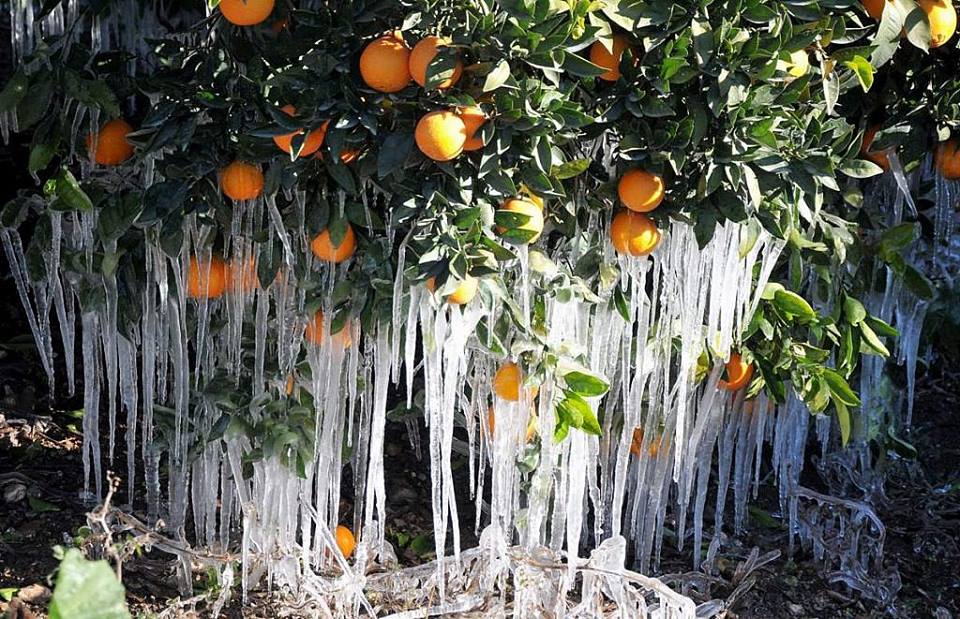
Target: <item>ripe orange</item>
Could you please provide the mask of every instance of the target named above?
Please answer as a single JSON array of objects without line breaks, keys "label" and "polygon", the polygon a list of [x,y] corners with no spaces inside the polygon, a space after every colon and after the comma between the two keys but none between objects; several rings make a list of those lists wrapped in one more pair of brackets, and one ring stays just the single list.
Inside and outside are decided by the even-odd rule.
[{"label": "ripe orange", "polygon": [[590,47],[590,62],[606,70],[606,72],[599,74],[599,78],[608,82],[614,82],[620,79],[620,60],[623,56],[623,51],[628,48],[630,44],[626,37],[621,34],[615,34],[613,37],[613,53],[607,50],[600,41],[595,41]]},{"label": "ripe orange", "polygon": [[340,263],[348,259],[355,253],[356,245],[356,237],[351,225],[347,224],[346,231],[339,245],[334,246],[328,229],[324,230],[311,241],[311,248],[315,256],[322,261],[333,263]]},{"label": "ripe orange", "polygon": [[[409,56],[408,66],[410,75],[421,87],[425,87],[427,83],[426,71],[430,63],[438,55],[438,48],[449,46],[451,42],[450,38],[433,36],[429,36],[417,42]],[[434,86],[437,89],[441,90],[449,88],[458,82],[462,74],[463,65],[461,61],[457,59],[452,75]]]},{"label": "ripe orange", "polygon": [[931,48],[939,47],[946,43],[956,32],[957,22],[957,14],[951,0],[917,0],[917,4],[926,15],[929,21],[931,38],[930,43]]},{"label": "ripe orange", "polygon": [[[642,427],[638,427],[633,430],[630,448],[630,453],[637,457],[640,457],[644,435],[644,431]],[[661,448],[662,442],[662,434],[658,433],[656,437],[652,439],[647,447],[647,453],[652,458],[656,458]]]},{"label": "ripe orange", "polygon": [[[316,152],[321,147],[330,121],[327,121],[318,129],[307,133],[303,141],[299,156],[302,157],[308,156]],[[305,132],[301,130],[283,135],[274,136],[273,140],[280,149],[287,153],[291,153],[294,136],[301,135]],[[281,108],[287,115],[296,116],[296,110],[294,106],[290,105],[286,105]]]},{"label": "ripe orange", "polygon": [[485,114],[479,106],[459,107],[457,113],[464,123],[467,137],[463,147],[463,151],[472,151],[482,149],[484,145],[482,136],[478,134],[481,128],[487,119]]},{"label": "ripe orange", "polygon": [[725,389],[732,391],[738,390],[744,387],[749,383],[754,371],[752,363],[746,363],[738,352],[732,351],[726,366],[726,375],[727,379],[719,381],[719,387]]},{"label": "ripe orange", "polygon": [[876,134],[880,130],[880,125],[876,124],[869,127],[865,132],[860,151],[861,156],[873,162],[879,166],[886,172],[889,168],[889,164],[888,151],[871,151],[871,145],[873,144]]},{"label": "ripe orange", "polygon": [[[469,303],[476,295],[478,288],[478,280],[468,275],[465,279],[461,280],[455,290],[446,297],[446,302],[455,305],[463,305]],[[430,277],[426,283],[427,289],[432,293],[435,291],[436,285],[435,277]]]},{"label": "ripe orange", "polygon": [[437,110],[426,114],[418,121],[415,132],[415,138],[418,148],[428,157],[436,161],[450,161],[462,153],[467,137],[467,132],[465,123],[456,113],[444,110]]},{"label": "ripe orange", "polygon": [[619,254],[628,254],[635,257],[646,256],[656,249],[661,239],[661,234],[652,220],[642,214],[627,209],[619,211],[612,221],[609,233],[613,247]]},{"label": "ripe orange", "polygon": [[126,139],[126,135],[134,131],[133,127],[123,119],[115,119],[104,124],[99,130],[95,148],[93,144],[93,136],[89,134],[86,137],[86,145],[91,157],[97,164],[109,166],[117,165],[130,158],[134,152],[134,148]]},{"label": "ripe orange", "polygon": [[234,261],[230,263],[227,273],[227,288],[232,291],[245,293],[256,289],[260,286],[257,271],[256,260],[251,256],[245,263]]},{"label": "ripe orange", "polygon": [[542,211],[544,210],[545,200],[536,194],[528,187],[525,184],[521,183],[518,187],[521,194],[528,200],[537,206]]},{"label": "ripe orange", "polygon": [[398,92],[407,86],[411,80],[409,65],[410,50],[406,45],[399,30],[381,37],[368,44],[360,56],[360,70],[363,81],[371,88],[378,91],[388,93]]},{"label": "ripe orange", "polygon": [[935,154],[935,164],[937,169],[944,178],[952,180],[956,180],[960,179],[960,141],[954,138],[938,144]]},{"label": "ripe orange", "polygon": [[229,274],[227,264],[221,259],[214,257],[208,262],[200,260],[194,256],[189,261],[187,279],[187,297],[198,299],[207,298],[218,298],[226,292]]},{"label": "ripe orange", "polygon": [[658,175],[642,169],[632,169],[623,175],[618,184],[618,191],[619,197],[624,206],[633,211],[644,213],[652,211],[660,205],[664,197],[664,186],[663,179]]},{"label": "ripe orange", "polygon": [[356,546],[356,540],[351,530],[343,525],[338,525],[335,531],[335,535],[338,548],[345,558],[349,559],[352,555]]},{"label": "ripe orange", "polygon": [[[522,243],[531,243],[537,240],[541,234],[544,226],[544,218],[542,210],[530,199],[520,197],[507,199],[499,210],[516,213],[529,217],[527,221],[513,228],[512,230],[530,231],[534,234]],[[509,230],[505,228],[498,226],[497,230],[501,235]]]},{"label": "ripe orange", "polygon": [[[497,396],[508,401],[520,401],[520,389],[524,379],[523,373],[518,365],[514,362],[508,361],[501,365],[495,374],[492,383],[493,389]],[[532,400],[537,394],[539,389],[535,386],[527,388],[527,397]]]},{"label": "ripe orange", "polygon": [[621,74],[619,66],[622,57],[623,51],[629,47],[629,42],[626,36],[618,34],[613,37],[612,53],[599,41],[594,42],[590,49],[590,62],[603,68],[607,71],[597,77],[606,81],[617,81]]},{"label": "ripe orange", "polygon": [[881,20],[882,16],[887,0],[862,0],[862,4],[868,15],[877,21]]},{"label": "ripe orange", "polygon": [[264,177],[258,166],[241,161],[234,161],[221,171],[220,185],[224,194],[234,200],[251,200],[260,196],[262,192],[264,183]]},{"label": "ripe orange", "polygon": [[274,6],[274,0],[221,0],[219,3],[219,9],[227,21],[239,26],[248,26],[258,24],[266,20],[273,10]]},{"label": "ripe orange", "polygon": [[[318,310],[315,314],[313,319],[308,321],[305,328],[305,339],[311,343],[317,345],[322,345],[325,339],[324,326],[324,315],[322,311]],[[340,344],[342,348],[346,348],[350,346],[352,342],[351,331],[351,322],[347,320],[341,330],[332,335],[335,341]]]}]

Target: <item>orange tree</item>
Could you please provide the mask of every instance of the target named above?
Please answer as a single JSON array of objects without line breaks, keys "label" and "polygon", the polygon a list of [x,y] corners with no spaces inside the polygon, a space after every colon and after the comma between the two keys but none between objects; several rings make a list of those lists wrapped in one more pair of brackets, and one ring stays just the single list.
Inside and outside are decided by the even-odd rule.
[{"label": "orange tree", "polygon": [[[294,274],[317,338],[356,322],[364,334],[391,323],[399,269],[405,288],[429,281],[433,293],[456,304],[477,303],[500,312],[479,322],[477,341],[498,356],[513,350],[533,384],[557,370],[567,352],[547,346],[543,310],[546,297],[614,307],[627,315],[630,293],[617,283],[625,260],[657,260],[656,247],[672,221],[692,225],[702,247],[724,221],[741,223],[755,240],[763,229],[787,248],[745,334],[737,357],[758,370],[745,375],[750,396],[762,391],[781,402],[792,388],[815,412],[836,409],[846,438],[857,396],[848,383],[862,353],[885,353],[878,337],[896,334],[890,326],[862,310],[863,284],[845,267],[865,250],[857,226],[866,224],[851,181],[881,174],[882,168],[860,154],[868,117],[885,108],[874,150],[900,143],[908,168],[958,121],[955,78],[941,79],[958,58],[947,9],[905,0],[886,2],[878,26],[859,2],[761,2],[757,0],[512,2],[288,3],[225,1],[205,18],[185,7],[144,41],[149,53],[94,47],[77,29],[38,48],[0,94],[0,110],[16,113],[18,130],[33,132],[28,163],[43,191],[27,192],[4,208],[2,224],[11,228],[36,219],[25,262],[30,278],[40,281],[47,275],[51,212],[97,212],[93,252],[62,251],[60,260],[84,309],[102,306],[109,280],[119,286],[119,329],[141,315],[145,237],[153,234],[170,257],[180,255],[188,220],[209,228],[206,250],[225,258],[239,231],[231,224],[245,200],[258,203],[269,214],[246,232],[253,260],[239,265],[193,256],[187,276],[192,298],[218,298],[230,287],[255,288]],[[582,384],[558,401],[557,438],[573,427],[597,434],[601,426],[576,403],[605,389],[602,378],[584,373]],[[549,276],[536,278],[528,316],[512,297],[524,275],[514,264],[550,256]],[[242,411],[248,398],[211,379],[206,388],[232,411]],[[316,268],[315,261],[337,264],[328,324],[318,315],[332,271]],[[80,20],[124,11],[118,3],[85,5]],[[247,420],[252,441],[269,452],[268,427]],[[284,247],[284,237],[308,242],[314,257]],[[916,273],[893,249],[887,256],[902,276]],[[703,370],[724,361],[703,356]],[[939,48],[928,54],[932,31]]]}]

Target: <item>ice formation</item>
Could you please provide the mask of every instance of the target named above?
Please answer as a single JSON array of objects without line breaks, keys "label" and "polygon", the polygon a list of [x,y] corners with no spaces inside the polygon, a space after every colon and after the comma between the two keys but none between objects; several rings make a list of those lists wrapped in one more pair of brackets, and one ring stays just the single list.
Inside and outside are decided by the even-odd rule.
[{"label": "ice formation", "polygon": [[[868,503],[823,495],[799,485],[811,416],[794,397],[782,405],[718,389],[722,364],[698,377],[698,363],[705,352],[722,361],[736,348],[784,246],[778,239],[731,222],[719,225],[711,241],[701,249],[690,226],[673,222],[652,258],[617,258],[619,286],[628,294],[627,318],[610,303],[546,297],[547,347],[576,351],[588,368],[610,381],[606,395],[588,400],[603,425],[601,438],[575,430],[562,442],[553,441],[558,378],[548,374],[535,401],[504,402],[489,389],[498,362],[474,329],[485,317],[477,304],[461,308],[442,303],[407,276],[406,239],[392,238],[399,225],[388,220],[388,239],[398,250],[390,322],[364,333],[355,319],[334,335],[327,319],[319,343],[304,341],[304,327],[314,309],[297,280],[298,267],[318,281],[320,310],[334,316],[333,287],[348,267],[314,262],[302,228],[303,196],[299,195],[301,228],[288,228],[273,198],[234,204],[228,245],[214,251],[212,229],[192,215],[184,220],[176,253],[155,224],[144,227],[143,288],[122,291],[142,308],[135,318],[121,312],[117,276],[94,267],[93,253],[117,248],[94,245],[98,213],[50,212],[42,277],[32,279],[18,230],[0,228],[0,237],[51,388],[55,383],[54,316],[70,393],[74,389],[77,336],[82,354],[85,492],[102,497],[103,467],[126,467],[129,505],[145,512],[181,544],[242,552],[240,580],[244,591],[259,583],[305,590],[329,617],[373,613],[368,594],[403,591],[423,609],[451,612],[492,604],[503,612],[511,588],[513,615],[598,616],[603,600],[614,602],[624,617],[695,617],[694,602],[654,579],[626,569],[631,554],[640,573],[657,570],[669,512],[679,545],[692,544],[695,565],[710,570],[725,532],[740,532],[758,487],[765,448],[779,481],[781,509],[793,530],[833,569],[833,578],[885,602],[897,591],[896,577],[873,578],[882,567],[883,526]],[[368,563],[393,567],[385,531],[387,494],[383,460],[388,392],[395,386],[411,403],[421,360],[437,561],[412,570],[367,573]],[[902,332],[894,354],[907,366],[908,393],[892,394],[884,385],[883,360],[867,358],[860,374],[864,411],[895,412],[909,428],[919,338],[925,307],[884,270],[867,308]],[[237,280],[223,297],[191,299],[186,290],[190,257],[258,267],[254,232],[282,248],[283,263],[274,282],[248,286]],[[41,37],[61,34],[77,17],[78,1],[69,0],[36,23],[31,0],[16,0],[10,4],[15,57],[23,61]],[[136,49],[153,22],[118,28],[123,11],[91,23],[94,47]],[[507,274],[516,284],[511,293],[521,316],[529,320],[538,273],[524,247]],[[894,162],[894,173],[875,185],[878,198],[898,224],[915,180]],[[935,179],[935,247],[950,242],[957,183]],[[333,538],[344,490],[356,501],[351,525],[360,539],[356,562],[345,561]],[[457,496],[475,500],[479,547],[462,549]],[[457,431],[466,433],[471,485],[457,488],[451,466]],[[85,281],[67,276],[60,263],[65,249],[85,259]],[[99,125],[97,112],[77,105],[73,136]],[[851,464],[863,479],[870,467],[863,450],[850,450]],[[125,426],[126,464],[115,462],[118,420]],[[162,181],[151,160],[143,167],[142,187]],[[829,420],[815,421],[825,451],[831,436]],[[340,470],[351,465],[354,488],[341,489]],[[364,205],[383,199],[374,189],[364,188]],[[16,126],[16,116],[2,118],[4,133]],[[181,555],[183,576],[189,576],[189,557]],[[497,418],[495,432],[487,420],[491,406]],[[535,454],[532,470],[517,466]],[[537,436],[527,437],[534,416]],[[229,562],[222,577],[234,578]]]}]

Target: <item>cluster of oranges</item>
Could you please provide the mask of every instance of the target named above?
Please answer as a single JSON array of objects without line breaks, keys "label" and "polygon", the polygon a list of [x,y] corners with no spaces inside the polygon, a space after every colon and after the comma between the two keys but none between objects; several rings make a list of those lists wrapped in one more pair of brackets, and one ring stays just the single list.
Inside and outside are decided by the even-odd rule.
[{"label": "cluster of oranges", "polygon": [[618,184],[618,194],[621,202],[626,208],[619,211],[613,218],[609,232],[612,245],[618,253],[637,257],[649,255],[658,245],[661,239],[661,235],[655,224],[646,214],[657,208],[663,200],[665,189],[663,179],[658,175],[642,169],[633,169],[623,175]]},{"label": "cluster of oranges", "polygon": [[[917,0],[918,7],[925,13],[930,27],[930,47],[935,48],[943,45],[956,33],[957,21],[957,12],[951,0]],[[882,18],[886,5],[891,0],[862,0],[863,7],[871,17],[878,21]]]}]

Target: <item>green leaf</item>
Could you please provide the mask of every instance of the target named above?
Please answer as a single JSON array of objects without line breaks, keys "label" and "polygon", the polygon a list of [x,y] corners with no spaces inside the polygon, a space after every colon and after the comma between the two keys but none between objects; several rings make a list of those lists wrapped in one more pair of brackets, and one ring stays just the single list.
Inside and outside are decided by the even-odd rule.
[{"label": "green leaf", "polygon": [[563,378],[568,388],[575,393],[582,396],[591,397],[602,396],[609,388],[609,384],[599,376],[579,371],[573,371],[563,375]]},{"label": "green leaf", "polygon": [[11,601],[16,594],[19,590],[19,588],[13,587],[7,588],[0,588],[0,598],[8,602]]},{"label": "green leaf", "polygon": [[587,402],[577,394],[571,391],[564,391],[565,397],[557,403],[557,412],[561,422],[570,427],[577,428],[587,433],[599,436],[602,432],[593,410]]},{"label": "green leaf", "polygon": [[382,178],[387,176],[392,172],[402,167],[408,158],[412,150],[414,142],[413,134],[407,133],[392,133],[386,137],[378,153],[377,162],[377,177]]},{"label": "green leaf", "polygon": [[878,249],[881,253],[896,252],[905,248],[911,244],[917,237],[918,231],[917,225],[912,222],[906,222],[888,229],[881,235]]},{"label": "green leaf", "polygon": [[866,345],[869,350],[881,356],[886,357],[890,355],[889,351],[883,343],[866,322],[861,322],[859,325],[860,332],[862,339],[862,344]]},{"label": "green leaf", "polygon": [[848,176],[855,178],[869,178],[883,173],[883,168],[869,160],[856,158],[845,161],[838,166],[839,171]]},{"label": "green leaf", "polygon": [[559,180],[564,180],[575,177],[586,171],[589,167],[591,161],[588,157],[569,161],[559,165],[552,166],[550,173],[553,177]]},{"label": "green leaf", "polygon": [[849,441],[851,430],[851,422],[849,410],[844,404],[835,400],[834,402],[837,412],[838,423],[840,427],[842,446],[846,446]]},{"label": "green leaf", "polygon": [[503,58],[486,77],[483,86],[483,92],[490,92],[499,88],[509,79],[511,73],[509,63]]},{"label": "green leaf", "polygon": [[606,69],[602,68],[571,52],[566,52],[564,56],[562,67],[569,74],[580,77],[593,77],[598,76],[606,72]]},{"label": "green leaf", "polygon": [[874,332],[881,336],[892,337],[899,337],[899,331],[887,323],[873,316],[866,316],[866,322]]},{"label": "green leaf", "polygon": [[835,399],[848,406],[859,406],[860,401],[857,395],[852,389],[840,373],[831,368],[822,368],[822,376],[830,389]]},{"label": "green leaf", "polygon": [[844,299],[844,314],[848,323],[855,325],[859,325],[866,317],[867,313],[862,303],[853,297],[845,296]]},{"label": "green leaf", "polygon": [[0,92],[0,112],[8,112],[14,110],[26,95],[30,84],[30,80],[22,70],[18,70],[11,78]]},{"label": "green leaf", "polygon": [[106,561],[87,561],[78,549],[70,548],[60,565],[52,598],[49,608],[49,619],[130,619],[130,614],[126,607],[124,587],[117,579],[112,569]]},{"label": "green leaf", "polygon": [[920,298],[928,300],[933,298],[935,294],[935,289],[931,281],[921,272],[913,266],[905,263],[902,275],[905,284],[909,290]]},{"label": "green leaf", "polygon": [[68,169],[64,168],[56,178],[56,195],[66,208],[60,210],[72,210],[89,211],[93,209],[93,204],[88,196],[83,190],[75,177]]},{"label": "green leaf", "polygon": [[779,290],[775,292],[773,301],[777,308],[787,314],[795,317],[804,322],[813,321],[816,317],[816,313],[806,300],[799,295],[789,290]]},{"label": "green leaf", "polygon": [[864,92],[869,91],[873,84],[875,69],[866,58],[858,55],[849,60],[844,62],[844,65],[851,69],[857,77],[860,84]]}]

